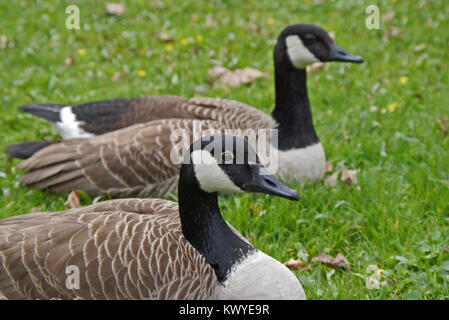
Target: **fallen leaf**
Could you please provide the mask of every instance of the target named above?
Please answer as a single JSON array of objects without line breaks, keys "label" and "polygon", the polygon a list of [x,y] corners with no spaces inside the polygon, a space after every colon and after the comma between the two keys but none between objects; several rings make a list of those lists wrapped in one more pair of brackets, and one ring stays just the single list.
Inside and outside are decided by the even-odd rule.
[{"label": "fallen leaf", "polygon": [[160,40],[166,42],[170,42],[174,40],[173,36],[172,36],[168,34],[161,34],[163,33],[159,34],[159,36],[158,36]]},{"label": "fallen leaf", "polygon": [[313,269],[309,266],[296,259],[291,258],[286,262],[283,264],[288,268],[292,270],[296,270],[301,269],[299,268],[305,269],[308,271],[312,271]]},{"label": "fallen leaf", "polygon": [[252,68],[238,69],[232,71],[224,67],[220,66],[216,66],[209,70],[209,75],[210,74],[216,78],[219,85],[234,87],[239,87],[245,84],[251,83],[255,79],[262,77],[268,78],[267,74],[260,71]]},{"label": "fallen leaf", "polygon": [[122,4],[114,3],[106,3],[106,13],[112,16],[119,16],[123,14],[125,10],[125,8]]},{"label": "fallen leaf", "polygon": [[79,193],[77,190],[73,190],[69,195],[65,203],[65,206],[68,208],[77,208],[81,207],[81,205],[79,197]]},{"label": "fallen leaf", "polygon": [[341,268],[346,270],[350,269],[350,264],[346,257],[340,253],[339,252],[335,258],[329,255],[323,253],[318,256],[319,257],[312,258],[312,262],[319,262],[330,266],[336,268]]},{"label": "fallen leaf", "polygon": [[[341,167],[343,168],[340,168],[335,172],[324,180],[324,184],[327,185],[334,187],[336,186],[339,178],[340,176],[340,179],[344,184],[348,186],[358,186],[357,172],[361,171],[357,169],[355,170],[350,170],[345,167]],[[357,191],[359,188],[357,187]]]},{"label": "fallen leaf", "polygon": [[73,56],[74,55],[70,55],[70,56],[64,59],[64,63],[66,66],[70,66],[74,64],[75,60]]},{"label": "fallen leaf", "polygon": [[327,160],[325,167],[325,173],[332,172],[334,169],[332,162],[328,161]]},{"label": "fallen leaf", "polygon": [[341,181],[347,185],[358,185],[357,172],[360,170],[350,170],[345,167],[343,167],[341,171]]},{"label": "fallen leaf", "polygon": [[323,69],[326,64],[327,63],[321,62],[316,62],[314,63],[306,66],[306,71],[308,74],[312,74],[317,72]]},{"label": "fallen leaf", "polygon": [[111,79],[114,82],[119,82],[123,76],[127,75],[127,72],[123,71],[119,71],[114,73]]},{"label": "fallen leaf", "polygon": [[213,17],[214,16],[208,15],[206,18],[205,25],[209,27],[217,26],[217,22],[216,21]]},{"label": "fallen leaf", "polygon": [[338,176],[340,172],[340,168],[339,170],[324,179],[324,184],[333,187],[337,186]]},{"label": "fallen leaf", "polygon": [[390,36],[395,37],[399,36],[400,35],[402,31],[401,28],[397,27],[392,27],[390,30]]},{"label": "fallen leaf", "polygon": [[386,30],[383,35],[383,40],[385,41],[389,41],[390,37],[398,37],[402,32],[401,28],[394,26],[389,29]]},{"label": "fallen leaf", "polygon": [[384,22],[390,22],[395,17],[395,13],[394,11],[390,11],[388,12],[387,12],[381,15],[381,20]]},{"label": "fallen leaf", "polygon": [[5,35],[1,35],[0,38],[0,49],[5,49],[7,47],[8,43],[8,39]]},{"label": "fallen leaf", "polygon": [[447,245],[446,244],[443,248],[443,252],[447,252],[445,253],[449,252],[449,246]]}]

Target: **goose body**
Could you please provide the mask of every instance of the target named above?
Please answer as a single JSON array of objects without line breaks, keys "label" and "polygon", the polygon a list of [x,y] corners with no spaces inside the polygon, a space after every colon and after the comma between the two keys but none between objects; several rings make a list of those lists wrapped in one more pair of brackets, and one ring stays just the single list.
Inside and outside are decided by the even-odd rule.
[{"label": "goose body", "polygon": [[6,149],[14,157],[29,158],[18,167],[27,171],[20,181],[32,188],[48,188],[54,192],[65,192],[78,188],[92,194],[150,194],[154,196],[162,196],[176,190],[179,165],[167,162],[176,143],[167,138],[180,129],[192,136],[195,125],[205,131],[275,129],[278,133],[278,144],[271,147],[279,154],[276,174],[286,181],[312,182],[321,179],[325,168],[325,154],[314,128],[307,91],[305,66],[316,61],[330,61],[363,62],[361,58],[348,53],[336,45],[324,29],[311,25],[291,25],[281,32],[274,51],[276,106],[271,116],[243,103],[233,100],[210,98],[195,98],[189,99],[173,96],[159,96],[125,99],[115,99],[88,103],[78,106],[56,105],[28,105],[20,107],[23,111],[43,117],[52,122],[64,138],[75,138],[48,146],[48,142],[44,143],[12,145]]},{"label": "goose body", "polygon": [[[158,199],[123,199],[107,201],[89,206],[58,212],[33,213],[0,220],[0,295],[8,299],[252,299],[305,299],[304,291],[294,274],[279,262],[258,250],[230,225],[222,219],[217,200],[217,191],[261,192],[298,200],[297,192],[280,183],[274,176],[268,175],[260,164],[247,160],[243,164],[231,163],[219,164],[220,153],[204,151],[206,145],[220,145],[224,136],[216,134],[212,140],[203,140],[198,148],[192,147],[190,155],[196,151],[191,164],[183,164],[179,181],[179,205],[171,201]],[[217,179],[224,175],[228,179],[220,185],[209,184],[212,180],[199,173],[204,169]],[[245,159],[249,159],[254,152],[243,139],[233,139],[235,144],[245,145]],[[76,269],[80,281],[68,281],[69,271]],[[199,162],[206,157],[213,160],[205,164]],[[237,151],[227,148],[234,156]]]}]

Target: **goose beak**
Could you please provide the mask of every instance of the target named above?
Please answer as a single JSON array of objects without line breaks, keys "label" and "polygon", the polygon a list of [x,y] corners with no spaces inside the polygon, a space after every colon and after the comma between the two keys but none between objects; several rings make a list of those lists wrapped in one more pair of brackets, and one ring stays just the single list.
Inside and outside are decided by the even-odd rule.
[{"label": "goose beak", "polygon": [[288,187],[283,184],[263,166],[258,164],[252,164],[251,167],[253,172],[254,178],[251,182],[243,185],[242,189],[249,192],[253,192],[264,193],[292,200],[299,201],[299,195],[297,191]]},{"label": "goose beak", "polygon": [[333,42],[330,46],[330,54],[327,60],[328,61],[351,62],[354,63],[360,63],[364,62],[363,58],[359,56],[353,55],[334,43]]}]

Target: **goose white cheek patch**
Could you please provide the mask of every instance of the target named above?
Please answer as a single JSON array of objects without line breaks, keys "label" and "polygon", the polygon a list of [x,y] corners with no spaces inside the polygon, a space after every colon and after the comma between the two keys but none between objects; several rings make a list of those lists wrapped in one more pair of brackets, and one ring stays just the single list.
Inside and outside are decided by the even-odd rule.
[{"label": "goose white cheek patch", "polygon": [[216,161],[208,151],[202,150],[194,150],[191,155],[191,160],[194,166],[194,171],[197,179],[200,185],[201,189],[207,192],[216,192],[220,191],[227,192],[235,192],[239,193],[243,192],[240,188],[235,185],[227,175],[219,166]]},{"label": "goose white cheek patch", "polygon": [[316,62],[320,61],[305,47],[299,36],[294,35],[290,35],[285,38],[287,49],[287,53],[293,65],[294,66],[299,69],[304,69],[307,65]]}]

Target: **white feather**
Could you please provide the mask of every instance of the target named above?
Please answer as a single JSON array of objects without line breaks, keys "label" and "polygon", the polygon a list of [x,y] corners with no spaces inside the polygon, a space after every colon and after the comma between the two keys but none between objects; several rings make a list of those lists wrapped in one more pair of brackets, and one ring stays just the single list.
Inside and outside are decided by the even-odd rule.
[{"label": "white feather", "polygon": [[207,192],[217,192],[221,191],[226,192],[233,192],[242,193],[243,191],[233,183],[226,173],[220,168],[215,159],[208,151],[204,150],[196,150],[192,152],[191,157],[192,162],[194,165],[194,169],[196,177],[200,185],[201,189]]},{"label": "white feather", "polygon": [[304,45],[301,39],[296,35],[291,35],[286,37],[286,41],[287,51],[290,60],[295,67],[299,69],[303,69],[309,64],[320,61],[304,46]]},{"label": "white feather", "polygon": [[325,152],[322,145],[319,141],[318,143],[305,147],[306,148],[293,149],[286,151],[278,151],[278,164],[276,174],[280,179],[289,182],[298,181],[301,183],[306,181],[309,182],[319,181],[324,175],[325,171]]},{"label": "white feather", "polygon": [[294,274],[285,266],[278,261],[262,252],[258,250],[244,259],[233,267],[229,276],[223,285],[217,288],[214,299],[223,299],[230,300],[235,299],[252,300],[263,299],[284,300],[289,299],[302,300],[306,299],[304,291],[300,283]]},{"label": "white feather", "polygon": [[64,139],[84,138],[94,136],[92,133],[87,132],[80,127],[84,122],[76,120],[76,115],[72,111],[72,106],[66,106],[61,109],[60,114],[60,121],[55,123],[55,127],[57,131],[61,136]]}]

